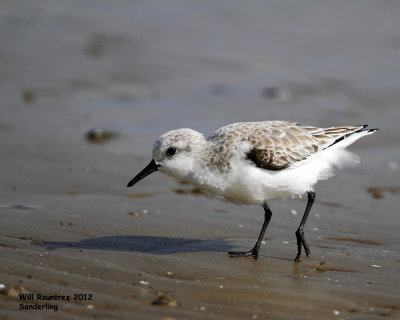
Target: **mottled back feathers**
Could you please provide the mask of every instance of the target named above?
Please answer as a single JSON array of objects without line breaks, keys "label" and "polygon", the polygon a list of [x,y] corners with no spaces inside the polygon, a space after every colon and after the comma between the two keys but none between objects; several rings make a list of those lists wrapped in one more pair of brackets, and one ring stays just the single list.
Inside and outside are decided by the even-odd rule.
[{"label": "mottled back feathers", "polygon": [[258,167],[269,170],[281,170],[288,167],[297,162],[306,159],[312,155],[327,148],[344,139],[348,136],[356,132],[362,131],[366,126],[348,126],[324,128],[319,128],[301,125],[293,122],[279,121],[265,121],[261,122],[248,122],[231,124],[218,130],[211,136],[207,140],[212,143],[215,152],[225,159],[229,159],[233,151],[237,151],[238,146],[247,146],[244,156]]}]

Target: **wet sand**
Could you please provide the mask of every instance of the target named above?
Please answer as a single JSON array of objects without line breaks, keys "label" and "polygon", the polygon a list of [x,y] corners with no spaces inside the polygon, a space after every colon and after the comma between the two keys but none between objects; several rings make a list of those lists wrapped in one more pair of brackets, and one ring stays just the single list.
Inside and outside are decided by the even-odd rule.
[{"label": "wet sand", "polygon": [[[1,65],[0,168],[0,319],[361,319],[400,318],[399,171],[398,167],[400,135],[399,125],[400,75],[399,53],[400,7],[396,2],[265,2],[161,1],[36,1],[2,1],[0,13]],[[330,180],[316,185],[317,199],[305,229],[311,252],[311,257],[302,256],[301,263],[293,262],[296,252],[295,232],[306,204],[305,198],[270,201],[273,216],[258,260],[228,257],[227,250],[251,249],[261,228],[263,209],[255,206],[237,206],[156,173],[128,190],[126,183],[149,162],[153,140],[167,130],[188,126],[207,134],[227,123],[270,119],[290,120],[317,126],[369,124],[382,130],[359,141],[351,149],[362,158],[357,167],[339,171]],[[64,296],[69,301],[39,300],[38,296]],[[43,306],[44,310],[19,310],[23,306]],[[19,294],[33,293],[33,300],[22,301]]]}]

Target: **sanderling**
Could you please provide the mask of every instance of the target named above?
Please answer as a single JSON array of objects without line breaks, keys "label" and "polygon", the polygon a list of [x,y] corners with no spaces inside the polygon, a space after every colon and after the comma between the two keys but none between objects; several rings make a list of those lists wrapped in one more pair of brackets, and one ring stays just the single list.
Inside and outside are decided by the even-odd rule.
[{"label": "sanderling", "polygon": [[308,196],[308,202],[300,224],[295,234],[297,241],[297,253],[295,261],[299,261],[303,245],[307,257],[310,251],[304,236],[304,226],[315,198],[315,193],[313,187],[318,180],[323,180],[333,175],[333,167],[344,167],[357,163],[359,158],[345,149],[349,145],[364,136],[374,132],[378,129],[365,129],[367,125],[318,128],[285,121],[264,121],[260,122],[244,122],[231,124],[221,128],[206,139],[203,134],[193,130],[184,128],[170,131],[160,136],[153,145],[153,157],[150,163],[127,184],[129,188],[151,173],[158,170],[177,179],[188,182],[203,190],[219,195],[236,204],[258,204],[263,206],[265,214],[262,228],[255,245],[249,252],[229,252],[229,256],[251,256],[258,259],[261,243],[272,214],[267,204],[268,200],[300,195],[306,192]]}]

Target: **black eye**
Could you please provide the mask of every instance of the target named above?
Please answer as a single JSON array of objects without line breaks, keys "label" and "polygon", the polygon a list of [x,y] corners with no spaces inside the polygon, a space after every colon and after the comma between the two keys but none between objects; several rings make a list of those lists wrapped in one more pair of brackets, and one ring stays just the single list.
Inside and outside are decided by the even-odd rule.
[{"label": "black eye", "polygon": [[170,147],[172,148],[168,148],[167,151],[167,155],[169,156],[173,156],[176,152],[176,148]]}]

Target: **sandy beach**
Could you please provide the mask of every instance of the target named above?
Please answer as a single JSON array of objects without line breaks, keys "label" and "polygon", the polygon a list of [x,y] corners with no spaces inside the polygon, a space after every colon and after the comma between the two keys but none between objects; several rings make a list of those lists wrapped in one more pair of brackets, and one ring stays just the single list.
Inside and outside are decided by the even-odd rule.
[{"label": "sandy beach", "polygon": [[[0,147],[0,319],[164,319],[400,319],[400,240],[399,235],[400,179],[400,107],[400,3],[393,1],[382,2],[276,1],[105,1],[3,0],[0,5]],[[273,213],[258,259],[228,257],[228,250],[250,249],[257,238],[263,219],[263,209],[256,206],[237,206],[156,172],[130,189],[125,184],[151,160],[152,144],[159,135],[171,129],[189,127],[208,135],[221,126],[234,122],[280,119],[321,127],[366,124],[381,130],[355,143],[350,149],[362,159],[357,167],[338,170],[333,178],[317,183],[317,197],[305,229],[312,254],[296,264],[293,260],[297,252],[295,233],[306,204],[306,199],[273,200],[269,204]]]}]

